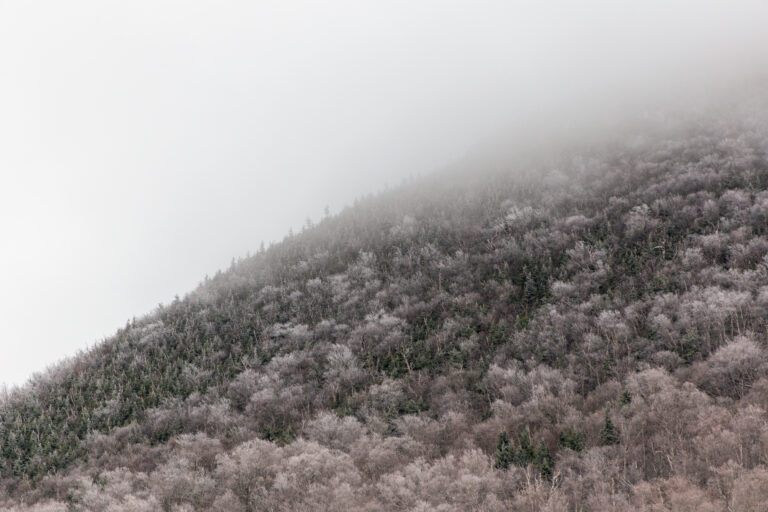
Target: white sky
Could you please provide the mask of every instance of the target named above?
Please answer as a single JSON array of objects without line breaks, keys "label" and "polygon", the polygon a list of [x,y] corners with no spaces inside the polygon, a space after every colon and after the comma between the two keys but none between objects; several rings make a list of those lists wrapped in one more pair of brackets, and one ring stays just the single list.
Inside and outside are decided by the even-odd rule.
[{"label": "white sky", "polygon": [[228,266],[230,259],[282,238],[290,228],[299,229],[307,217],[318,219],[327,204],[334,213],[357,197],[450,162],[505,127],[580,104],[622,105],[643,98],[697,90],[719,81],[747,76],[766,61],[767,1],[447,1],[336,1],[0,0],[0,383],[21,384],[30,374],[111,334],[126,321],[193,289],[202,278]]}]

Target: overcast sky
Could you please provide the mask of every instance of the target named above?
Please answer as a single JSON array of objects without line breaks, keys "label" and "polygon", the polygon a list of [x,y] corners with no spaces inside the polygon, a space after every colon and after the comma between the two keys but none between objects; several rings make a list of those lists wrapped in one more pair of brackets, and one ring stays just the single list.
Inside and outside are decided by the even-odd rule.
[{"label": "overcast sky", "polygon": [[193,289],[200,281],[265,242],[279,241],[291,227],[299,230],[306,218],[319,219],[326,204],[335,213],[358,197],[451,162],[486,139],[533,118],[580,105],[609,105],[618,113],[628,103],[696,91],[722,81],[746,77],[766,59],[766,1],[448,1],[323,1],[0,0],[0,382],[19,384],[36,371],[111,334],[128,320]]}]

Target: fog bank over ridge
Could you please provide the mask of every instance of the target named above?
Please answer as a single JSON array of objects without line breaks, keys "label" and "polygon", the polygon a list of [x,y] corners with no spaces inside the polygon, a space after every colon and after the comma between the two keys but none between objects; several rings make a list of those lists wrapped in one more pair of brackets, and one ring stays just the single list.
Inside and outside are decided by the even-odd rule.
[{"label": "fog bank over ridge", "polygon": [[601,2],[329,2],[262,2],[140,1],[128,3],[96,1],[50,2],[2,1],[0,5],[0,305],[0,383],[21,384],[31,373],[110,334],[128,318],[141,315],[191,289],[204,277],[265,242],[277,241],[308,218],[319,220],[326,205],[335,213],[360,196],[394,185],[413,174],[426,173],[504,139],[550,144],[552,133],[574,133],[673,107],[702,108],[764,74],[768,42],[768,6],[759,1]]}]

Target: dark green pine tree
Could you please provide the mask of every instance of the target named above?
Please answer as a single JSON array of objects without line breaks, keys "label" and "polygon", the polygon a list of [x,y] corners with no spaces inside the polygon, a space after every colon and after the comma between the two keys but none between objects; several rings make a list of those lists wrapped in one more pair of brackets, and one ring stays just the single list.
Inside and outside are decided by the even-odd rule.
[{"label": "dark green pine tree", "polygon": [[542,477],[548,480],[552,478],[554,467],[554,461],[547,445],[542,441],[540,441],[535,448],[533,456],[533,463],[539,470]]},{"label": "dark green pine tree", "polygon": [[507,435],[506,431],[502,431],[499,435],[498,439],[497,448],[495,467],[499,469],[508,469],[509,465],[514,461],[515,455],[515,450]]},{"label": "dark green pine tree", "polygon": [[530,431],[527,426],[524,431],[519,434],[519,445],[520,447],[516,455],[514,463],[519,466],[524,467],[526,466],[535,460],[535,451]]},{"label": "dark green pine tree", "polygon": [[619,444],[620,440],[620,433],[618,427],[615,426],[610,416],[610,406],[607,406],[605,412],[605,418],[604,425],[599,434],[600,444],[606,446]]},{"label": "dark green pine tree", "polygon": [[536,305],[539,299],[538,294],[538,289],[537,284],[531,274],[527,273],[524,283],[523,288],[523,300],[526,306],[530,308]]},{"label": "dark green pine tree", "polygon": [[572,427],[569,428],[569,429],[559,434],[559,446],[562,448],[567,448],[577,452],[583,451],[584,445],[584,435],[580,432]]},{"label": "dark green pine tree", "polygon": [[497,447],[495,467],[499,469],[508,469],[511,464],[521,467],[526,467],[531,464],[538,468],[544,478],[548,479],[552,477],[554,466],[554,461],[548,447],[543,441],[534,446],[533,440],[529,428],[527,428],[519,434],[519,446],[516,447],[509,439],[506,431],[502,431],[499,435]]},{"label": "dark green pine tree", "polygon": [[632,397],[631,393],[626,389],[624,389],[621,394],[620,396],[619,403],[622,405],[626,405],[630,403],[631,403]]}]

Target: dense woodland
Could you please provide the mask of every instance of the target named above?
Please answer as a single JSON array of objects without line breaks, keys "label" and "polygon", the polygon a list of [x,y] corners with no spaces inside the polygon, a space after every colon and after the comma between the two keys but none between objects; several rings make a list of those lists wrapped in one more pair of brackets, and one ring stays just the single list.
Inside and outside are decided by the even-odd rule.
[{"label": "dense woodland", "polygon": [[494,163],[467,162],[359,202],[206,280],[195,291],[127,324],[108,340],[46,371],[0,403],[0,507],[15,511],[405,511],[764,511],[768,500],[768,134],[764,106],[749,104],[681,122],[658,119],[652,127],[592,143]]}]

